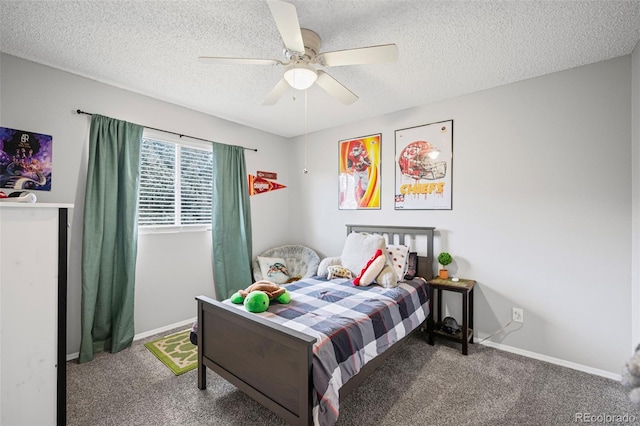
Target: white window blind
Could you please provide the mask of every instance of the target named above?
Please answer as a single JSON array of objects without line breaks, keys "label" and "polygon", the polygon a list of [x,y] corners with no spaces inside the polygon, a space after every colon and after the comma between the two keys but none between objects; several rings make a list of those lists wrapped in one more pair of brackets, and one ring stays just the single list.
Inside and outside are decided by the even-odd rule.
[{"label": "white window blind", "polygon": [[138,223],[140,227],[165,227],[207,225],[211,224],[213,159],[211,151],[175,143],[145,137],[142,142],[138,215]]},{"label": "white window blind", "polygon": [[181,176],[180,180],[181,206],[181,222],[183,225],[194,224],[211,224],[212,202],[212,183],[213,165],[212,152],[186,147],[180,147],[180,164]]}]

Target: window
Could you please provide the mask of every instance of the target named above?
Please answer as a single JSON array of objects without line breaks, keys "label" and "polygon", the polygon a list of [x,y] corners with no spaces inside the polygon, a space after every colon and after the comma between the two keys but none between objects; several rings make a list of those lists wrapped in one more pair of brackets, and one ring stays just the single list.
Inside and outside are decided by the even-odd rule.
[{"label": "window", "polygon": [[196,228],[211,225],[212,196],[212,181],[213,161],[211,149],[197,147],[183,143],[179,143],[147,137],[146,132],[142,142],[141,153],[140,184],[138,206],[138,223],[141,228],[172,228],[179,227]]}]

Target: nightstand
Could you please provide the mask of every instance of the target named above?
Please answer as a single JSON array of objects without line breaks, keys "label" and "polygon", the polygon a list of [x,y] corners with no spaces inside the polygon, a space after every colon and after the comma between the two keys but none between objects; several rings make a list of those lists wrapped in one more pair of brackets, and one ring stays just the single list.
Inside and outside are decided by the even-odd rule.
[{"label": "nightstand", "polygon": [[[430,316],[427,324],[428,332],[428,344],[434,345],[434,336],[437,335],[446,339],[462,343],[462,355],[468,355],[468,342],[473,343],[473,292],[476,282],[472,280],[460,278],[458,281],[454,281],[450,278],[445,279],[437,278],[428,281],[430,288]],[[442,290],[461,293],[462,297],[462,320],[461,331],[454,334],[450,334],[440,329],[439,327],[442,320]],[[437,316],[434,324],[434,307],[436,303],[437,298]]]}]

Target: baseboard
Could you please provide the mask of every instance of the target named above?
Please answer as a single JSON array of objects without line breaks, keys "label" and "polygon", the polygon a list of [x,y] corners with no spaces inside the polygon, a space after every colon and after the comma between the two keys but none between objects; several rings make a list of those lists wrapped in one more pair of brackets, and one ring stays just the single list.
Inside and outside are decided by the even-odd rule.
[{"label": "baseboard", "polygon": [[525,350],[502,344],[489,341],[485,341],[480,344],[508,352],[543,361],[580,371],[614,380],[619,382],[621,379],[621,375],[571,362],[557,358]]},{"label": "baseboard", "polygon": [[[196,317],[189,319],[172,324],[138,334],[135,335],[133,341],[141,340],[147,337],[167,331],[175,328],[193,324],[196,319]],[[76,353],[67,354],[66,360],[68,361],[73,360],[79,358],[79,352],[74,352]]]},{"label": "baseboard", "polygon": [[[484,341],[479,344],[508,352],[562,366],[607,378],[617,381],[621,381],[621,375],[571,362],[564,360],[506,345],[489,341]],[[135,341],[179,327],[193,324],[196,318],[192,318],[152,330],[135,335],[133,340]],[[68,354],[66,359],[68,361],[79,358],[79,352]]]},{"label": "baseboard", "polygon": [[196,317],[189,319],[176,323],[142,333],[138,334],[134,336],[134,341],[142,339],[160,333],[179,327],[187,325],[191,326],[196,319]]}]

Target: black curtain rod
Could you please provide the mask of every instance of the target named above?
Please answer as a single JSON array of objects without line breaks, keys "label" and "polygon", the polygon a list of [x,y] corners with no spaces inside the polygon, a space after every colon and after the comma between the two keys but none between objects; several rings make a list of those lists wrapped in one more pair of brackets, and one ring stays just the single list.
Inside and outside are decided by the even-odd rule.
[{"label": "black curtain rod", "polygon": [[[145,128],[163,132],[176,135],[180,137],[180,138],[185,137],[202,141],[210,143],[217,143],[217,142],[197,137],[182,134],[171,131],[156,128],[147,126],[142,126],[145,127]],[[79,114],[82,114],[92,116],[95,114],[91,113],[89,113],[78,109],[75,111]],[[259,151],[258,150],[254,148],[250,148],[242,147],[246,150],[250,150],[255,152]]]}]

